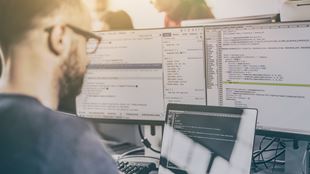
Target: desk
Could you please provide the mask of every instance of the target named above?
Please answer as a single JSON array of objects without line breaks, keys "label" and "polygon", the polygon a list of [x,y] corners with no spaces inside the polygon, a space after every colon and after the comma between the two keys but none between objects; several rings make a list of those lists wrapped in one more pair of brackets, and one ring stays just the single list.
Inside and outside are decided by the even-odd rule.
[{"label": "desk", "polygon": [[[285,173],[285,166],[283,162],[281,163],[283,164],[278,163],[277,166],[276,164],[273,170],[273,164],[271,163],[268,164],[268,169],[263,165],[262,164],[257,167],[256,170],[257,171],[251,171],[251,174],[296,174],[294,173]],[[284,155],[282,158],[281,156],[281,160],[284,160],[286,157],[286,160],[284,161],[288,162],[297,161],[296,156],[297,156],[296,152],[292,153],[296,155],[294,155],[289,156],[288,154],[284,159]],[[118,146],[117,150],[121,149],[123,154],[124,151],[127,151],[133,149],[133,146],[129,144],[123,144],[124,147],[120,148]],[[154,174],[158,173],[158,171],[153,171],[152,174]],[[143,155],[143,151],[142,153],[141,151],[137,154],[142,155]],[[115,159],[117,159],[117,157],[119,156],[115,155]],[[143,158],[139,160],[143,160],[141,161],[145,160]],[[309,172],[305,174],[310,174],[310,172]],[[115,148],[114,150],[116,150]]]},{"label": "desk", "polygon": [[258,168],[256,172],[252,171],[251,170],[251,174],[285,174],[283,165],[282,167],[277,166],[273,171],[272,168],[272,167],[269,169],[264,168],[266,167]]}]

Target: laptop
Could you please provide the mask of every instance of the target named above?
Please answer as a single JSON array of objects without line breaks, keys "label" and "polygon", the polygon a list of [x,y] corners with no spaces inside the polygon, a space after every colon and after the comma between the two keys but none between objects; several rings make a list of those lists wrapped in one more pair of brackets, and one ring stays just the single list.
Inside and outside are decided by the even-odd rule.
[{"label": "laptop", "polygon": [[196,174],[250,174],[252,155],[257,117],[258,112],[257,109],[249,109],[222,107],[190,105],[168,104],[166,118],[164,129],[162,147],[160,161],[159,174],[170,174],[174,173],[181,174],[185,173]]}]

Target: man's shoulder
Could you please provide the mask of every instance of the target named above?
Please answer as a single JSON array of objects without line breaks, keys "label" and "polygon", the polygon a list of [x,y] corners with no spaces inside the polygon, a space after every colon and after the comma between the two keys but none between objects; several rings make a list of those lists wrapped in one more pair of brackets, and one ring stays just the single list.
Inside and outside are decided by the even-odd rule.
[{"label": "man's shoulder", "polygon": [[[83,127],[87,127],[87,123],[81,119],[71,114],[68,114],[52,110],[48,108],[43,105],[35,98],[28,96],[12,94],[0,94],[0,107],[1,119],[8,119],[12,120],[12,119],[16,120],[20,119],[24,121],[24,122],[31,121],[33,125],[38,124],[42,124],[42,123],[59,125],[63,124],[72,125]],[[50,125],[45,125],[48,126]]]},{"label": "man's shoulder", "polygon": [[56,128],[60,127],[71,128],[75,130],[75,132],[83,131],[87,130],[92,129],[92,127],[89,122],[75,115],[67,113],[56,111],[49,110],[47,112],[50,118],[49,118],[52,123],[55,127]]},{"label": "man's shoulder", "polygon": [[[65,173],[62,171],[70,171],[68,173],[94,173],[94,174],[106,172],[107,173],[117,173],[114,162],[106,151],[98,135],[92,126],[86,121],[73,115],[54,111],[45,107],[35,100],[30,98],[22,97],[0,97],[0,137],[3,137],[2,152],[6,152],[7,156],[0,157],[0,161],[6,157],[8,162],[14,163],[18,166],[26,165],[27,169],[31,170],[38,167],[44,169],[43,173]],[[13,154],[26,154],[23,156]],[[6,167],[11,169],[9,165]],[[27,156],[26,161],[24,156]]]},{"label": "man's shoulder", "polygon": [[[48,137],[46,151],[50,166],[48,170],[52,171],[47,173],[54,173],[55,169],[59,170],[58,166],[66,163],[71,165],[64,165],[65,168],[69,168],[73,173],[81,174],[79,173],[100,173],[104,171],[107,173],[117,173],[114,162],[109,154],[107,153],[103,143],[101,141],[100,137],[97,133],[92,125],[87,121],[74,115],[55,111],[49,111],[50,118],[49,125],[49,130],[46,130],[47,134],[44,135]],[[71,161],[65,161],[69,159]]]},{"label": "man's shoulder", "polygon": [[[53,120],[54,123],[52,131],[49,137],[51,138],[50,140],[49,149],[54,149],[58,152],[62,152],[64,154],[60,155],[54,156],[54,150],[50,151],[52,159],[58,158],[57,162],[58,161],[62,161],[62,163],[66,163],[58,156],[62,156],[68,159],[71,159],[73,173],[99,173],[103,171],[107,173],[117,173],[114,162],[109,154],[105,150],[103,143],[101,141],[99,136],[96,132],[91,124],[83,119],[77,117],[73,115],[59,112],[53,112],[53,117],[58,119]],[[62,141],[62,145],[58,144]]]},{"label": "man's shoulder", "polygon": [[[48,108],[43,105],[36,99],[31,97],[19,95],[6,95],[0,94],[0,108],[1,130],[10,130],[17,134],[19,133],[28,136],[39,138],[50,137],[47,139],[52,141],[53,138],[69,138],[71,137],[80,138],[82,134],[89,132],[96,134],[95,131],[92,131],[92,126],[86,121],[71,114],[68,114],[52,110]],[[12,125],[15,125],[14,131]]]}]

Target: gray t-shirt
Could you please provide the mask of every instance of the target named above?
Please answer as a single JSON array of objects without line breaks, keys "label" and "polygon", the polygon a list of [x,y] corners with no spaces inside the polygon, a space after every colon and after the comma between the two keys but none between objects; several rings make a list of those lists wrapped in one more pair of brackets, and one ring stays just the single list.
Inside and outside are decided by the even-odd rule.
[{"label": "gray t-shirt", "polygon": [[7,174],[74,174],[113,174],[118,173],[115,163],[110,156],[104,149],[99,137],[94,130],[91,125],[84,120],[57,112],[51,110],[42,105],[39,101],[31,97],[20,95],[0,94],[0,173]]}]

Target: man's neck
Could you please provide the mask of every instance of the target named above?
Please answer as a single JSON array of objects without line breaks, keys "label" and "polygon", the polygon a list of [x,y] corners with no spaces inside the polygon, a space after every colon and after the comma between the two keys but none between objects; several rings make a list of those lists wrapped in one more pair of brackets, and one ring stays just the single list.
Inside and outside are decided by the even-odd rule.
[{"label": "man's neck", "polygon": [[[58,95],[57,91],[58,87],[55,83],[53,79],[53,73],[49,67],[48,68],[48,63],[43,63],[34,58],[32,60],[26,57],[14,57],[11,61],[7,61],[5,67],[6,67],[0,84],[0,92],[10,94],[19,94],[33,97],[37,99],[45,106],[51,109],[56,110],[58,105]],[[38,61],[34,68],[34,64],[29,61]]]},{"label": "man's neck", "polygon": [[40,101],[43,105],[53,110],[56,110],[58,105],[55,103],[58,103],[59,102],[55,100],[50,97],[50,95],[41,95],[32,91],[26,90],[27,89],[22,89],[13,84],[8,84],[10,85],[4,84],[6,85],[1,84],[0,89],[0,93],[9,94],[16,94],[28,96],[33,97]]}]

